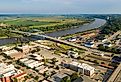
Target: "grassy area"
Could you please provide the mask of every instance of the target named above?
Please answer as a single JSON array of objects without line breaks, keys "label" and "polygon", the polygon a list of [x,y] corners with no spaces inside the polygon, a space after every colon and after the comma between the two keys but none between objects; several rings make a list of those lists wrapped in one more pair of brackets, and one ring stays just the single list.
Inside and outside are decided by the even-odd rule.
[{"label": "grassy area", "polygon": [[55,17],[52,18],[50,17],[48,18],[22,18],[10,19],[0,20],[0,23],[3,23],[9,26],[9,25],[18,26],[23,26],[32,27],[30,28],[35,27],[41,27],[50,26],[61,25],[65,24],[70,23],[85,22],[83,20],[73,19],[62,18],[64,17],[61,18]]},{"label": "grassy area", "polygon": [[11,25],[14,26],[25,26],[30,27],[28,26],[33,26],[46,25],[54,23],[55,23],[57,22],[45,21],[41,21],[29,19],[15,19],[11,20],[1,20],[0,23],[3,23],[9,26]]},{"label": "grassy area", "polygon": [[[33,32],[34,30],[35,29],[39,31],[47,32],[51,32],[59,30],[67,29],[72,28],[72,27],[81,25],[85,23],[89,23],[90,22],[89,20],[85,20],[80,18],[69,18],[61,16],[54,16],[52,17],[38,17],[37,19],[37,17],[17,18],[8,18],[1,20],[0,21],[0,27],[8,30],[12,29],[13,30],[17,30],[24,31]],[[6,35],[5,33],[7,32],[5,32],[0,30],[0,37],[5,37]],[[7,33],[12,36],[14,35],[9,33]]]},{"label": "grassy area", "polygon": [[8,30],[4,30],[0,29],[0,38],[4,38],[17,37],[22,37],[22,35],[17,34],[9,32]]},{"label": "grassy area", "polygon": [[72,48],[72,47],[62,44],[60,44],[59,47],[63,49],[68,50]]},{"label": "grassy area", "polygon": [[[15,43],[10,43],[3,45],[9,47],[14,47],[18,45],[21,45],[21,43],[19,42]],[[0,46],[2,46],[1,44]]]}]

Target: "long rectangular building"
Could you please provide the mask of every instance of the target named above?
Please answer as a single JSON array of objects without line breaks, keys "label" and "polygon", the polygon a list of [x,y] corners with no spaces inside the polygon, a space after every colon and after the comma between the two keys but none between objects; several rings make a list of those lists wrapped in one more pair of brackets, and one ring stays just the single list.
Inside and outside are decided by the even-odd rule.
[{"label": "long rectangular building", "polygon": [[94,75],[95,69],[95,68],[89,65],[84,63],[73,62],[68,65],[70,65],[70,69],[80,72],[86,75],[91,76],[93,73]]}]

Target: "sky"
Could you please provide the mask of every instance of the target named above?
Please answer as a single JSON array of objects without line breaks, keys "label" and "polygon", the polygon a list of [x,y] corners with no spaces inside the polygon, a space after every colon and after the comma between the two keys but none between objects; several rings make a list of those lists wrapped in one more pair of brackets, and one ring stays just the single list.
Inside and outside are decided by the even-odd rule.
[{"label": "sky", "polygon": [[121,0],[0,0],[0,13],[13,13],[18,14],[16,13],[21,14],[121,14]]}]

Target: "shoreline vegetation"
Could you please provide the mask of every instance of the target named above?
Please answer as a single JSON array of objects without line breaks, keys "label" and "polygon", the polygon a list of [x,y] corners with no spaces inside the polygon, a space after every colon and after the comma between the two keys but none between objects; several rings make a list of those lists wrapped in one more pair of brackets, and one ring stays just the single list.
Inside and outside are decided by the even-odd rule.
[{"label": "shoreline vegetation", "polygon": [[93,29],[84,31],[75,33],[76,34],[68,34],[64,36],[60,37],[63,39],[63,38],[67,38],[75,36],[81,35],[87,32],[94,32],[92,31],[96,32],[94,31],[101,29],[99,28],[95,28]]},{"label": "shoreline vegetation", "polygon": [[[109,37],[112,33],[113,34],[118,31],[121,30],[121,15],[117,15],[113,16],[114,15],[110,15],[106,16],[108,15],[101,15],[103,16],[98,15],[100,16],[97,15],[92,17],[96,18],[105,19],[107,21],[106,24],[98,28],[93,29],[81,32],[78,32],[74,34],[70,34],[65,36],[61,36],[63,37],[74,36],[79,34],[83,34],[85,32],[92,31],[97,29],[101,31],[100,32],[97,37],[104,37],[108,35]],[[110,19],[107,19],[108,18]]]},{"label": "shoreline vegetation", "polygon": [[45,17],[35,18],[37,17],[33,18],[11,18],[1,19],[0,22],[0,38],[5,38],[14,37],[18,36],[17,37],[21,36],[13,33],[10,33],[9,30],[16,30],[30,32],[39,32],[41,31],[45,33],[48,33],[56,31],[69,29],[72,28],[77,28],[82,25],[87,24],[95,20],[93,19],[86,18],[76,17],[78,18],[74,17],[66,17],[57,16],[53,17]]},{"label": "shoreline vegetation", "polygon": [[[107,37],[109,37],[116,33],[116,32],[121,31],[121,15],[113,15],[115,16],[111,15],[112,16],[108,15],[110,16],[105,15],[103,16],[98,16],[100,17],[96,16],[99,18],[105,19],[107,21],[106,24],[99,28],[98,27],[99,32],[94,38],[97,40],[102,40]],[[102,44],[98,46],[98,50],[106,52],[110,52],[116,54],[120,54],[120,46],[115,45],[117,46],[108,47],[104,47]],[[91,29],[93,30],[88,30],[83,32],[79,32],[74,34],[71,34],[61,37],[61,39],[67,39],[71,37],[75,37],[84,33],[85,32],[89,32],[94,30],[94,31],[97,29]],[[112,40],[110,41],[108,41],[114,44],[114,41]],[[114,40],[116,40],[115,37]],[[118,35],[120,35],[119,33]]]}]

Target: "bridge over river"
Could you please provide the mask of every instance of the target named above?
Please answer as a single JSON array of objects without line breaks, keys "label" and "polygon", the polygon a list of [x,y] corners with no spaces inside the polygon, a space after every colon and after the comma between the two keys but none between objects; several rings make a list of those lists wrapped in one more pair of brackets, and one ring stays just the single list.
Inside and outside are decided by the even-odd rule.
[{"label": "bridge over river", "polygon": [[[46,33],[45,35],[52,37],[59,37],[69,34],[74,34],[78,32],[81,32],[93,29],[98,28],[102,26],[106,23],[106,20],[102,19],[95,18],[95,21],[92,22],[88,24],[80,26],[81,27],[74,28],[63,30],[57,31],[50,33]],[[4,45],[10,43],[16,43],[17,42],[16,38],[3,38],[5,39],[0,39],[0,45]],[[22,39],[20,40],[24,42],[28,40],[37,40],[30,37],[26,37],[28,38],[24,37],[19,39]]]}]

